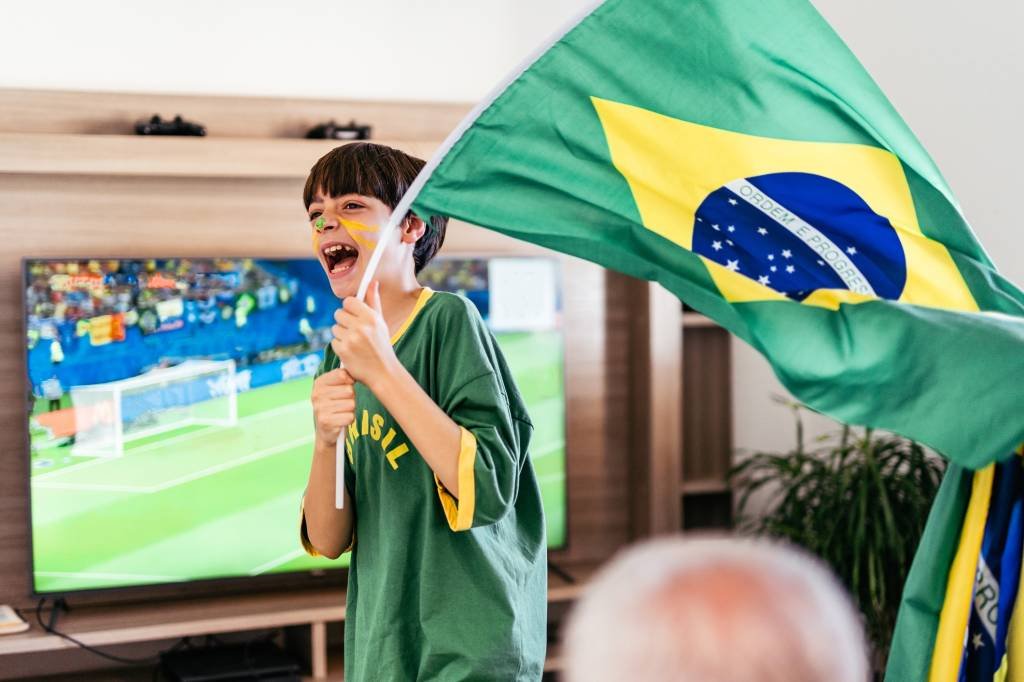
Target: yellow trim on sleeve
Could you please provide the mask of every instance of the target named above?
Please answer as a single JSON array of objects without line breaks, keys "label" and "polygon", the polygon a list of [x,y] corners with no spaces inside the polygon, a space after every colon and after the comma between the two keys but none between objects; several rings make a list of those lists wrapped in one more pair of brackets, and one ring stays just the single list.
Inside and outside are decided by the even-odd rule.
[{"label": "yellow trim on sleeve", "polygon": [[307,554],[313,557],[317,557],[321,556],[313,546],[309,539],[306,523],[304,511],[305,495],[303,495],[300,502],[300,526],[299,530],[300,538],[300,543]]},{"label": "yellow trim on sleeve", "polygon": [[433,290],[428,287],[424,287],[421,291],[414,307],[411,313],[401,326],[390,339],[392,345],[396,344],[401,337],[407,330],[433,294]]},{"label": "yellow trim on sleeve", "polygon": [[[303,548],[308,555],[314,557],[318,557],[322,556],[315,548],[309,540],[304,511],[305,495],[303,495],[300,502],[300,527],[299,531],[300,537],[300,542]],[[353,526],[349,545],[341,552],[343,554],[352,550],[355,543],[355,530]]]},{"label": "yellow trim on sleeve", "polygon": [[929,682],[955,682],[959,673],[966,630],[968,622],[976,573],[991,496],[995,465],[991,464],[985,468],[974,473],[970,500],[966,511],[961,533],[959,546],[954,558],[947,581],[946,595],[940,615],[928,678]]},{"label": "yellow trim on sleeve", "polygon": [[457,467],[458,471],[459,499],[454,498],[442,483],[435,473],[434,477],[439,497],[449,525],[452,531],[463,531],[472,528],[475,504],[475,482],[474,467],[477,449],[477,443],[474,435],[465,428],[460,426],[461,436]]}]

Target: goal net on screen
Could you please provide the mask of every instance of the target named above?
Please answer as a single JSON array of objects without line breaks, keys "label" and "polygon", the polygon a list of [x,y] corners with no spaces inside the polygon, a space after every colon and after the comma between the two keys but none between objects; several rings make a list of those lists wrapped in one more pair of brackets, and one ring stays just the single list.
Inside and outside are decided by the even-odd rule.
[{"label": "goal net on screen", "polygon": [[156,369],[141,375],[107,383],[72,387],[70,397],[75,417],[75,440],[71,454],[78,456],[117,457],[124,455],[126,444],[138,439],[186,427],[200,425],[231,426],[237,424],[237,391],[234,360],[214,361],[190,360],[173,367]]}]

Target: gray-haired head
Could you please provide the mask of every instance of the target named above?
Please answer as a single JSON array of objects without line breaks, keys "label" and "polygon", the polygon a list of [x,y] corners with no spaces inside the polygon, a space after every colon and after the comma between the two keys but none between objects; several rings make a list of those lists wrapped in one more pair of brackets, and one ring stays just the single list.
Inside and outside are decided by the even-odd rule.
[{"label": "gray-haired head", "polygon": [[862,624],[840,584],[820,561],[789,546],[761,541],[719,537],[660,539],[629,548],[598,574],[570,616],[566,638],[566,677],[571,682],[637,681],[641,682],[865,682],[868,672]]}]

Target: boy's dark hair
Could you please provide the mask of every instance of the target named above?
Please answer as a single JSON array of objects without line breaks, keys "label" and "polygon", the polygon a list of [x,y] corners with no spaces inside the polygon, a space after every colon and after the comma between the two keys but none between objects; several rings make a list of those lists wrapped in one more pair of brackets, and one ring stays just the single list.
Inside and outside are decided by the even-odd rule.
[{"label": "boy's dark hair", "polygon": [[[353,193],[376,198],[393,210],[426,162],[385,145],[366,142],[357,142],[336,147],[318,160],[311,169],[303,191],[303,199],[307,209],[313,201],[318,190],[335,197]],[[436,216],[424,221],[426,230],[414,247],[415,272],[419,273],[443,245],[448,218],[443,216]]]}]

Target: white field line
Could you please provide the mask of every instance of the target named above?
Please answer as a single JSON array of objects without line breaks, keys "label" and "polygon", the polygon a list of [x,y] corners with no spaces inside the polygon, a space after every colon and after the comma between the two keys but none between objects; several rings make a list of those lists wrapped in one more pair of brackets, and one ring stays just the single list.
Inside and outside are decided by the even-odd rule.
[{"label": "white field line", "polygon": [[97,458],[73,464],[57,470],[36,475],[31,478],[33,485],[38,481],[44,481],[64,473],[72,470],[76,471],[109,462],[110,458]]},{"label": "white field line", "polygon": [[124,492],[146,494],[156,493],[206,476],[224,471],[276,454],[280,452],[314,440],[312,434],[269,448],[265,449],[167,481],[155,486],[128,486],[105,484],[45,482],[38,483],[34,480],[32,485],[48,489],[104,491],[113,492]]},{"label": "white field line", "polygon": [[32,481],[33,488],[37,488],[59,490],[82,491],[107,492],[138,493],[137,494],[150,492],[146,488],[135,486],[110,484],[88,483],[68,483],[44,481],[45,482],[38,482]]},{"label": "white field line", "polygon": [[[130,449],[126,452],[126,456],[157,449],[180,442],[207,435],[209,431],[223,427],[214,427],[210,426],[185,434],[158,441]],[[47,480],[65,473],[79,470],[106,463],[118,461],[119,457],[100,457],[75,464],[50,472],[43,473],[31,478],[33,482]],[[295,411],[300,407],[309,408],[305,403],[295,403],[255,413],[238,419],[239,426],[244,421],[261,419],[290,411]]]},{"label": "white field line", "polygon": [[158,582],[175,582],[183,580],[180,576],[170,576],[124,573],[84,572],[66,572],[44,571],[35,571],[34,575],[40,577],[67,578],[83,578],[93,580],[140,580]]},{"label": "white field line", "polygon": [[249,575],[252,576],[258,575],[277,566],[281,565],[304,554],[304,550],[300,549],[293,550],[279,557],[264,563],[249,571]]},{"label": "white field line", "polygon": [[264,458],[306,443],[314,442],[314,434],[309,434],[274,447],[266,449],[195,472],[166,482],[152,488],[151,492],[157,492],[216,473],[228,470],[244,464]]},{"label": "white field line", "polygon": [[560,440],[545,444],[545,446],[534,449],[531,458],[535,461],[551,455],[559,450],[564,448],[565,444],[564,440]]}]

